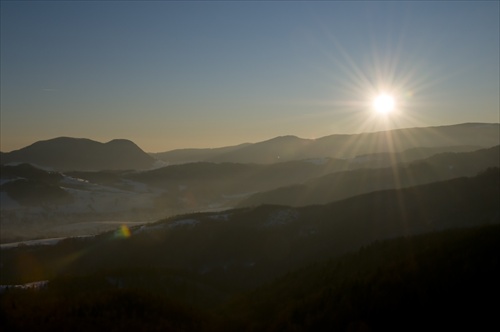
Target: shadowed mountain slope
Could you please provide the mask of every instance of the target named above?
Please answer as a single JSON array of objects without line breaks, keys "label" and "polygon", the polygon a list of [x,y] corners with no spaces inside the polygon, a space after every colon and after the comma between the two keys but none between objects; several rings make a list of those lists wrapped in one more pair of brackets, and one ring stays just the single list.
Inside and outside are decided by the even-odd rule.
[{"label": "shadowed mountain slope", "polygon": [[225,312],[235,326],[246,326],[246,331],[396,331],[402,329],[409,331],[436,330],[488,330],[499,325],[496,318],[500,305],[494,300],[500,293],[500,262],[497,254],[500,250],[500,225],[439,232],[378,242],[335,260],[309,266],[288,275],[236,299],[228,304]]},{"label": "shadowed mountain slope", "polygon": [[[454,125],[432,127],[408,128],[377,132],[346,135],[331,135],[316,139],[305,139],[294,136],[283,136],[257,143],[231,147],[199,151],[195,149],[167,152],[155,155],[167,162],[177,163],[182,160],[220,162],[249,163],[273,163],[286,161],[328,157],[333,158],[351,158],[361,155],[379,153],[395,153],[418,147],[437,148],[460,146],[490,147],[500,144],[500,124],[491,123],[466,123]],[[177,153],[182,153],[182,158],[176,157]]]},{"label": "shadowed mountain slope", "polygon": [[343,160],[327,159],[320,163],[305,161],[294,161],[272,164],[213,163],[209,162],[202,162],[169,166],[153,170],[128,174],[128,178],[155,186],[170,188],[180,186],[187,186],[191,189],[198,186],[202,186],[226,194],[258,191],[267,188],[273,188],[305,180],[316,176],[347,169],[349,164]]},{"label": "shadowed mountain slope", "polygon": [[353,158],[349,159],[349,165],[351,169],[358,168],[377,168],[388,167],[400,163],[406,163],[422,159],[428,158],[434,155],[442,153],[453,152],[457,153],[464,152],[470,152],[482,149],[480,146],[459,145],[457,146],[435,147],[417,147],[394,153],[378,153],[359,155]]},{"label": "shadowed mountain slope", "polygon": [[143,151],[134,143],[128,140],[122,139],[117,139],[106,143],[102,143],[87,139],[62,137],[52,139],[43,141],[39,141],[22,149],[2,154],[1,159],[2,164],[12,163],[16,162],[29,163],[48,168],[60,170],[112,170],[135,169],[144,169],[151,168],[156,160]]},{"label": "shadowed mountain slope", "polygon": [[303,267],[249,292],[228,291],[228,285],[186,272],[159,268],[109,269],[80,276],[74,275],[60,276],[42,284],[39,290],[10,289],[0,295],[0,329],[8,331],[85,331],[96,329],[110,331],[137,330],[160,331],[400,331],[445,330],[491,330],[498,325],[497,313],[500,306],[496,299],[500,292],[500,262],[498,256],[500,249],[500,225],[495,225],[432,233],[381,241],[335,259],[327,260]]},{"label": "shadowed mountain slope", "polygon": [[165,152],[155,153],[150,153],[150,155],[157,159],[165,161],[171,164],[179,164],[196,162],[209,160],[219,155],[231,152],[242,148],[246,146],[250,145],[250,143],[246,143],[238,145],[226,147],[216,148],[208,148],[204,149],[200,148],[198,149],[194,148],[190,149],[178,149]]},{"label": "shadowed mountain slope", "polygon": [[399,164],[386,168],[358,169],[333,173],[309,180],[304,183],[280,188],[266,192],[257,193],[242,201],[238,206],[249,206],[263,204],[280,204],[294,206],[303,206],[313,204],[322,204],[376,190],[406,187],[464,176],[471,176],[490,167],[500,167],[500,145],[490,148],[471,152],[457,153],[443,153],[424,159],[405,164]]},{"label": "shadowed mountain slope", "polygon": [[233,162],[266,164],[287,161],[305,159],[313,157],[319,157],[330,156],[330,154],[316,154],[308,155],[304,153],[306,149],[310,148],[314,140],[300,138],[295,136],[281,136],[275,138],[243,147],[237,150],[219,155],[210,159],[211,162]]},{"label": "shadowed mountain slope", "polygon": [[[310,206],[302,208],[293,208],[281,206],[265,206],[214,213],[203,213],[180,216],[152,224],[131,228],[131,237],[107,233],[88,240],[70,239],[53,246],[40,247],[36,250],[22,248],[2,250],[3,268],[0,283],[19,283],[49,279],[61,273],[85,274],[104,269],[157,267],[188,270],[238,289],[253,287],[299,267],[353,250],[377,240],[392,238],[452,228],[476,226],[499,222],[500,180],[499,168],[494,168],[484,172],[473,178],[461,178],[403,189],[378,191],[322,206]],[[19,265],[26,253],[30,255],[30,261],[36,261],[38,265],[23,264],[21,271]],[[60,263],[65,261],[63,271]]]}]

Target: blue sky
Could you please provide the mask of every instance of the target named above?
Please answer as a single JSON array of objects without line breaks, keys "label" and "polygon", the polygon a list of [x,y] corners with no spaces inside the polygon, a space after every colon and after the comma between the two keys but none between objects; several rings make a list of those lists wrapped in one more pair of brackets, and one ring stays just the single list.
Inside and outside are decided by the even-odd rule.
[{"label": "blue sky", "polygon": [[[499,39],[499,2],[285,2],[191,2],[1,1],[1,151],[21,148],[38,140],[62,136],[85,137],[104,142],[116,138],[129,138],[147,151],[153,152],[185,147],[213,147],[259,141],[286,134],[312,138],[333,134],[382,130],[391,128],[442,125],[466,122],[499,122]],[[393,95],[396,102],[396,111],[385,117],[374,114],[370,101],[381,91]]]}]

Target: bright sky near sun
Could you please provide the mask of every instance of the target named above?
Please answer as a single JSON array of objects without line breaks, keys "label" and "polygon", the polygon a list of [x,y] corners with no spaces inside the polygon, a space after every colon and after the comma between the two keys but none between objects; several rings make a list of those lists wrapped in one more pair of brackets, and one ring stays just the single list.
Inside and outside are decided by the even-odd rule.
[{"label": "bright sky near sun", "polygon": [[[395,2],[297,2],[275,1],[218,2],[202,1],[185,2],[139,1],[1,1],[1,150],[5,152],[23,147],[39,140],[61,136],[84,137],[104,142],[116,138],[129,138],[149,153],[187,147],[213,147],[260,141],[280,135],[295,135],[305,138],[313,138],[339,133],[352,133],[403,127],[442,125],[466,122],[499,122],[499,39],[499,1]],[[384,117],[373,111],[374,100],[381,95],[391,96],[394,104],[392,111]]]}]

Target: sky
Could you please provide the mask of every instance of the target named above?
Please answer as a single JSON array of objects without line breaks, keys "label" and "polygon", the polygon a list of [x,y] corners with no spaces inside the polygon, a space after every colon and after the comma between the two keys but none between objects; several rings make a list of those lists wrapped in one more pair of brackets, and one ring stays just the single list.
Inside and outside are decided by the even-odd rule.
[{"label": "sky", "polygon": [[[283,135],[294,135],[307,138],[409,127],[437,126],[469,122],[499,123],[500,119],[500,46],[499,1],[394,2],[384,1],[357,2],[293,1],[186,1],[182,2],[156,1],[1,1],[0,117],[1,123],[0,150],[5,152],[21,148],[37,141],[63,136],[88,138],[102,142],[118,138],[130,139],[147,152],[158,152],[181,148],[207,148],[261,141]],[[382,93],[392,96],[395,104],[394,111],[386,115],[375,113],[371,101]]]}]

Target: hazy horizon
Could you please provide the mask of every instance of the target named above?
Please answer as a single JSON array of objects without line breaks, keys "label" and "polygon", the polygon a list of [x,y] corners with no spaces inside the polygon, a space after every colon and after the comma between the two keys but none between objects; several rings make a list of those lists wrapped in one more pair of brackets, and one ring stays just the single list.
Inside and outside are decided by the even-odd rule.
[{"label": "hazy horizon", "polygon": [[[157,151],[151,151],[144,149],[138,144],[132,140],[131,141],[138,145],[142,150],[148,153],[159,153],[177,150],[188,149],[214,149],[247,144],[253,144],[274,139],[274,138],[290,136],[297,137],[301,139],[312,140],[324,137],[338,135],[355,135],[365,133],[374,133],[386,131],[385,129],[381,130],[364,131],[348,133],[333,133],[323,136],[314,138],[308,137],[303,137],[291,134],[268,137],[258,141],[238,142],[229,142],[228,144],[216,146],[184,146],[172,149],[161,149]],[[78,139],[87,139],[101,143],[107,143],[114,140],[131,140],[126,137],[118,137],[107,140],[100,140],[89,137],[57,136],[59,137],[52,137],[45,139],[41,139],[35,142],[35,141],[23,146],[18,149],[1,151],[5,153],[15,151],[33,144],[40,141],[48,141],[50,140],[64,137]],[[447,124],[432,126],[427,126],[405,127],[387,129],[387,131],[420,128],[426,128],[443,127],[467,124],[465,123],[455,123],[451,124]],[[474,123],[492,125],[500,125],[500,122],[494,122],[488,123],[468,122],[470,123]]]},{"label": "hazy horizon", "polygon": [[[87,138],[102,142],[119,138],[130,139],[146,152],[161,152],[181,148],[212,148],[267,140],[277,136],[290,135],[311,139],[336,134],[350,134],[400,128],[436,126],[473,122],[500,123],[499,102],[500,78],[500,23],[498,2],[163,2],[90,2],[10,1],[1,3],[1,152],[19,149],[35,142],[63,136]],[[391,115],[383,116],[373,111],[372,101],[380,92],[394,96],[395,108]]]}]

